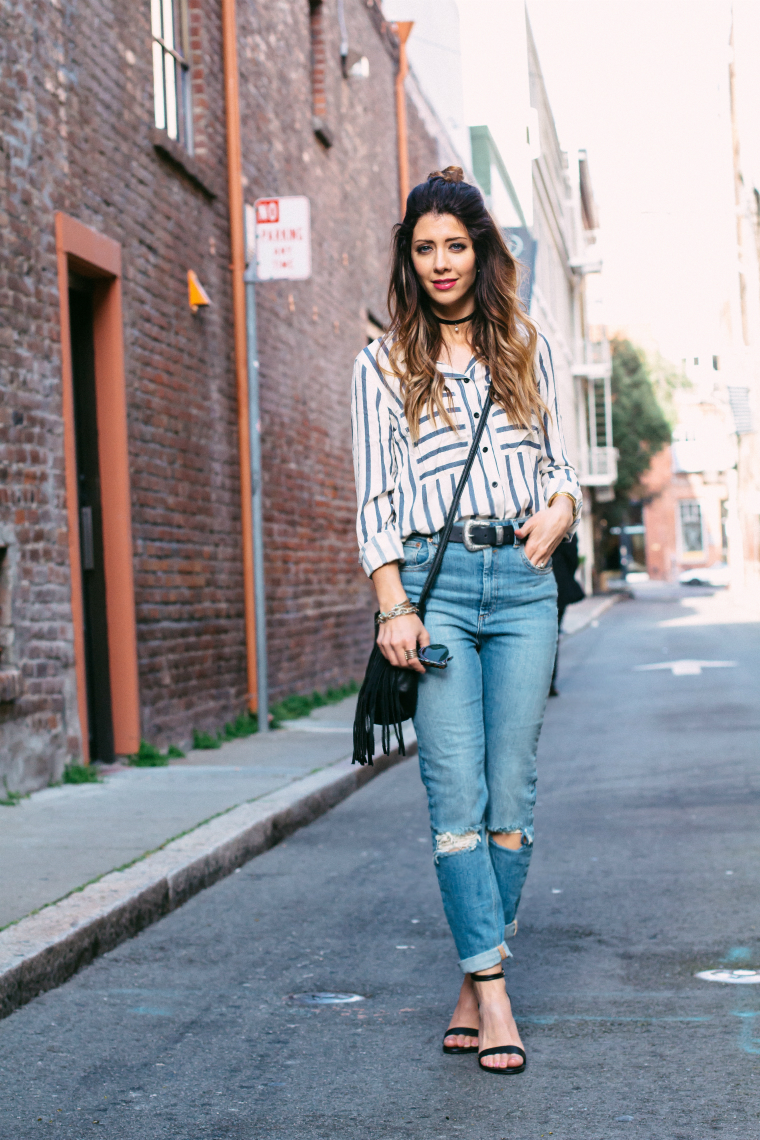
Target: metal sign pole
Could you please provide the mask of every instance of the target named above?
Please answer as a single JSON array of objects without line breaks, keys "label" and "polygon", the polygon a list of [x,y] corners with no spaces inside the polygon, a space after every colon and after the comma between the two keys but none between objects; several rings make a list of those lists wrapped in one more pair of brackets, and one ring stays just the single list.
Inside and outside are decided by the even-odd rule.
[{"label": "metal sign pole", "polygon": [[257,663],[257,702],[259,733],[269,732],[268,709],[268,689],[263,538],[261,440],[259,398],[259,366],[257,338],[255,281],[256,277],[256,263],[254,255],[244,274],[246,306],[247,361],[248,383],[250,460],[252,505],[252,522],[255,598],[256,651]]}]

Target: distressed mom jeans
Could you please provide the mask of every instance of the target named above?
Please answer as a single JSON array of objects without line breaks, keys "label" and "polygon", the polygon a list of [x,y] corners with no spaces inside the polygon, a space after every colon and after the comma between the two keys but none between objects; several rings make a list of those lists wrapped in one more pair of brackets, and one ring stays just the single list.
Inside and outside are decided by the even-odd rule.
[{"label": "distressed mom jeans", "polygon": [[[415,726],[422,779],[427,790],[436,869],[445,911],[464,973],[489,968],[510,954],[505,940],[516,933],[516,914],[532,851],[536,778],[536,751],[550,683],[557,639],[556,586],[550,560],[543,570],[531,565],[518,539],[515,545],[470,552],[461,544],[449,543],[423,619],[432,642],[447,645],[453,658],[444,672],[430,669],[420,678]],[[405,544],[401,579],[411,601],[418,598],[439,540],[414,534]],[[521,846],[515,851],[493,842],[490,833],[522,832]],[[522,520],[508,520],[517,530]]]}]

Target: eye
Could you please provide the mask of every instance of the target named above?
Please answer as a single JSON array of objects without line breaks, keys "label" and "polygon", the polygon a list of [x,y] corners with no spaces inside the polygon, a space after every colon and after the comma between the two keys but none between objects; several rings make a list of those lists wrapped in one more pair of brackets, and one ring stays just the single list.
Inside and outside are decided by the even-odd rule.
[{"label": "eye", "polygon": [[461,242],[455,242],[450,245],[450,250],[458,252],[459,251],[463,251],[466,247],[465,243]]},{"label": "eye", "polygon": [[429,243],[425,243],[417,246],[415,252],[419,254],[423,254],[429,252],[433,248]]}]

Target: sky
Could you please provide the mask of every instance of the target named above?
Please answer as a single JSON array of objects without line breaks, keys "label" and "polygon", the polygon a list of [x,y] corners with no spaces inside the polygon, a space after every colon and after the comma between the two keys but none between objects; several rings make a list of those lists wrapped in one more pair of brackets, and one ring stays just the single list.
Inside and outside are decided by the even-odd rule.
[{"label": "sky", "polygon": [[528,12],[562,148],[586,147],[601,218],[604,313],[609,328],[626,331],[647,348],[657,348],[675,363],[692,354],[722,352],[737,329],[734,302],[736,275],[728,72],[731,11],[729,0],[528,0]]}]

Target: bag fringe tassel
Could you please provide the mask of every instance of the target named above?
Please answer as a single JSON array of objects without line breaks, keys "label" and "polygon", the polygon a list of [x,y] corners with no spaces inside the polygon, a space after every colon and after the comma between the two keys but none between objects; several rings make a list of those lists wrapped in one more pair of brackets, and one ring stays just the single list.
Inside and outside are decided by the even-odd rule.
[{"label": "bag fringe tassel", "polygon": [[404,671],[392,666],[382,654],[376,643],[370,655],[364,680],[358,695],[353,732],[353,763],[373,765],[373,757],[375,753],[375,724],[382,725],[382,747],[384,755],[389,755],[391,744],[391,727],[394,731],[400,754],[406,756],[402,726],[404,717],[399,689],[400,676]]}]

